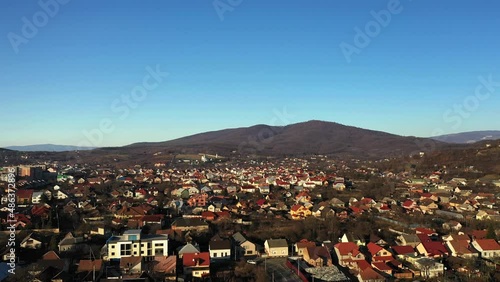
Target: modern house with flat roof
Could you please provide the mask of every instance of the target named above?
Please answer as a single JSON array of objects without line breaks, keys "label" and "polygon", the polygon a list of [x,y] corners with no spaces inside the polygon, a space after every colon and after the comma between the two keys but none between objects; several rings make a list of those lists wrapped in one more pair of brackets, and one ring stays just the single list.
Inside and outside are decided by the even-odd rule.
[{"label": "modern house with flat roof", "polygon": [[122,236],[113,236],[109,238],[107,242],[108,258],[110,260],[116,260],[123,257],[140,256],[145,257],[164,256],[168,256],[168,235],[148,235],[142,234],[140,229],[126,230]]}]

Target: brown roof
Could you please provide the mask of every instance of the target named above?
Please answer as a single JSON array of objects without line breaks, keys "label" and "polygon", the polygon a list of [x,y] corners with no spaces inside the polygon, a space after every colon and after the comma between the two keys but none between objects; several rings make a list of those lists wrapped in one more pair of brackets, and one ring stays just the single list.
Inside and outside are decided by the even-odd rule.
[{"label": "brown roof", "polygon": [[296,243],[298,249],[302,248],[315,247],[316,245],[316,243],[314,242],[310,242],[306,240],[301,240],[300,242]]},{"label": "brown roof", "polygon": [[369,280],[383,280],[384,278],[383,276],[378,273],[372,268],[371,267],[369,268],[364,269],[366,270],[361,271],[360,275],[364,281]]},{"label": "brown roof", "polygon": [[473,230],[471,233],[471,237],[474,239],[485,239],[487,235],[487,230]]},{"label": "brown roof", "polygon": [[468,254],[474,253],[470,250],[468,241],[464,240],[452,240],[454,241],[450,241],[449,243],[453,248],[457,254],[463,254],[461,255]]},{"label": "brown roof", "polygon": [[326,247],[322,247],[318,246],[319,247],[314,246],[316,247],[309,247],[306,249],[308,253],[310,258],[314,260],[320,258],[328,260],[331,259],[330,253]]},{"label": "brown roof", "polygon": [[176,270],[176,257],[174,256],[171,256],[167,257],[155,257],[155,261],[154,270],[156,272],[166,273],[170,273]]},{"label": "brown roof", "polygon": [[45,260],[59,260],[60,258],[54,251],[50,251],[44,254],[42,259]]},{"label": "brown roof", "polygon": [[78,267],[77,272],[89,272],[94,270],[98,271],[101,269],[103,261],[100,259],[98,259],[93,261],[91,260],[80,260]]},{"label": "brown roof", "polygon": [[210,250],[224,250],[231,249],[231,242],[228,240],[212,240],[211,242],[210,240],[209,246]]}]

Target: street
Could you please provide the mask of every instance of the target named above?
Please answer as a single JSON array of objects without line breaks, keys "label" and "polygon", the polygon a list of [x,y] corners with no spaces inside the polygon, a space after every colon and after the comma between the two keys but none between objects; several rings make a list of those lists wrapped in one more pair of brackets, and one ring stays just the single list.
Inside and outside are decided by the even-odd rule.
[{"label": "street", "polygon": [[286,260],[285,258],[273,258],[271,259],[266,259],[266,262],[265,262],[270,281],[272,281],[274,272],[274,282],[302,282],[295,272],[285,266]]}]

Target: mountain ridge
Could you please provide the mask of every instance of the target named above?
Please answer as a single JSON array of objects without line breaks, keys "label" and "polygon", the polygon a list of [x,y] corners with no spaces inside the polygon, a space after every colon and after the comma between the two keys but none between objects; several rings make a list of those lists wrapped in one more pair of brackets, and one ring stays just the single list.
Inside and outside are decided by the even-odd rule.
[{"label": "mountain ridge", "polygon": [[35,145],[15,146],[8,146],[3,148],[6,149],[15,151],[36,152],[40,152],[44,151],[49,152],[63,152],[67,151],[88,150],[92,150],[98,148],[96,147],[82,147],[70,145],[66,145],[46,144],[33,144]]},{"label": "mountain ridge", "polygon": [[362,156],[365,152],[367,156],[398,155],[424,150],[423,144],[431,143],[435,146],[447,146],[443,142],[412,136],[400,136],[395,134],[345,125],[334,122],[313,120],[282,126],[258,125],[218,130],[191,135],[167,141],[155,142],[140,142],[121,147],[127,150],[154,149],[165,149],[173,151],[219,153],[232,153],[237,152],[243,155],[292,155],[315,154],[342,154]]},{"label": "mountain ridge", "polygon": [[456,133],[430,137],[435,140],[450,143],[460,144],[473,143],[486,140],[495,140],[500,139],[500,130],[486,130],[482,131],[473,131]]}]

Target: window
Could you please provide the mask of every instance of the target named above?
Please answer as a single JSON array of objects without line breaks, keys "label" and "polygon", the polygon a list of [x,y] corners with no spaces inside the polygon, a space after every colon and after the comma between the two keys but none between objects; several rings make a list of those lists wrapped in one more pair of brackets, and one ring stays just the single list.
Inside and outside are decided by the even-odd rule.
[{"label": "window", "polygon": [[132,252],[135,254],[133,255],[137,255],[137,252],[136,251]]},{"label": "window", "polygon": [[132,245],[130,244],[122,244],[121,246],[120,255],[123,256],[130,256],[132,252],[131,253]]},{"label": "window", "polygon": [[162,243],[155,243],[155,247],[162,247],[165,245]]},{"label": "window", "polygon": [[115,249],[115,245],[111,245],[111,248],[114,249]]},{"label": "window", "polygon": [[252,251],[251,250],[247,250],[246,253],[248,255],[252,254]]},{"label": "window", "polygon": [[217,253],[215,252],[214,251],[213,257],[216,258],[217,257]]}]

